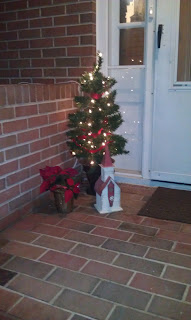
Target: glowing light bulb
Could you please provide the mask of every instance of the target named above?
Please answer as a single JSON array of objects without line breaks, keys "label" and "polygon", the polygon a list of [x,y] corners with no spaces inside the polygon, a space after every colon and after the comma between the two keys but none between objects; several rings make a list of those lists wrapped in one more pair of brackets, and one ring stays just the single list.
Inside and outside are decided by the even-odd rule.
[{"label": "glowing light bulb", "polygon": [[93,144],[92,146],[91,144],[91,148],[94,148]]},{"label": "glowing light bulb", "polygon": [[90,80],[93,80],[93,76],[92,73],[89,73]]},{"label": "glowing light bulb", "polygon": [[89,113],[92,113],[92,111],[93,110],[89,109]]},{"label": "glowing light bulb", "polygon": [[88,141],[88,144],[91,144],[91,141]]},{"label": "glowing light bulb", "polygon": [[105,95],[108,96],[109,94],[108,90],[107,92],[106,90]]},{"label": "glowing light bulb", "polygon": [[88,134],[90,137],[92,133],[90,133],[92,132],[88,133]]},{"label": "glowing light bulb", "polygon": [[84,80],[84,83],[86,83],[86,80]]},{"label": "glowing light bulb", "polygon": [[72,155],[76,155],[76,153],[74,152],[72,152]]},{"label": "glowing light bulb", "polygon": [[103,133],[104,136],[107,136],[106,133]]},{"label": "glowing light bulb", "polygon": [[100,52],[99,55],[101,57],[104,55]]},{"label": "glowing light bulb", "polygon": [[79,123],[82,124],[82,122]]},{"label": "glowing light bulb", "polygon": [[109,104],[108,102],[107,106],[111,106],[110,102]]},{"label": "glowing light bulb", "polygon": [[133,79],[133,76],[131,76],[131,79]]},{"label": "glowing light bulb", "polygon": [[99,112],[100,111],[103,109],[99,108]]},{"label": "glowing light bulb", "polygon": [[91,103],[95,103],[95,100],[93,99],[92,98]]},{"label": "glowing light bulb", "polygon": [[131,59],[132,63],[134,60],[135,59]]},{"label": "glowing light bulb", "polygon": [[102,145],[105,146],[105,143],[103,141]]},{"label": "glowing light bulb", "polygon": [[139,60],[140,64],[142,61],[143,60]]},{"label": "glowing light bulb", "polygon": [[135,90],[131,89],[131,93],[132,92]]},{"label": "glowing light bulb", "polygon": [[108,79],[109,81],[110,77],[109,75],[107,79]]},{"label": "glowing light bulb", "polygon": [[100,66],[96,65],[96,69],[100,68],[98,67]]},{"label": "glowing light bulb", "polygon": [[93,165],[94,163],[94,161],[91,161],[90,164]]},{"label": "glowing light bulb", "polygon": [[93,124],[89,123],[88,122],[88,126],[91,126]]},{"label": "glowing light bulb", "polygon": [[105,84],[105,81],[102,81],[102,84]]}]

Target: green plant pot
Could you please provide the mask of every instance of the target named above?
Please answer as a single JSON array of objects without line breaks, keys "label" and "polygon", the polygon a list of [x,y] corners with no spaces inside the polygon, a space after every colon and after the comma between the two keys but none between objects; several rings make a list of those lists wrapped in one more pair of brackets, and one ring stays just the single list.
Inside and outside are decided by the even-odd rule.
[{"label": "green plant pot", "polygon": [[60,189],[53,191],[54,195],[55,205],[58,213],[66,214],[72,212],[73,210],[74,205],[73,196],[66,204],[65,199],[65,192],[62,190],[58,190]]}]

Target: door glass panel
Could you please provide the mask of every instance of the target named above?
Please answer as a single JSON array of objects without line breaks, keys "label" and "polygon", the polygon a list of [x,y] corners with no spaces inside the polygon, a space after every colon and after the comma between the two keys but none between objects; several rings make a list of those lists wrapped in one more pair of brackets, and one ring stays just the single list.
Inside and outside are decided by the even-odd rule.
[{"label": "door glass panel", "polygon": [[132,28],[130,29],[121,29],[120,32],[120,39],[119,58],[119,65],[143,65],[144,61],[144,28]]},{"label": "door glass panel", "polygon": [[145,19],[145,0],[120,0],[120,23],[143,22]]},{"label": "door glass panel", "polygon": [[189,0],[181,0],[180,3],[180,13],[179,34],[178,55],[177,80],[178,81],[184,82],[191,81],[191,1]]}]

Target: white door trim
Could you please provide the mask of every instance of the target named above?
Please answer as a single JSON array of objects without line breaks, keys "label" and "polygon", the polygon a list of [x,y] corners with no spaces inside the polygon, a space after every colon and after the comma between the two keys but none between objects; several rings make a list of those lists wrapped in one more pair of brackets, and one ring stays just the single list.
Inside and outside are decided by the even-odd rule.
[{"label": "white door trim", "polygon": [[156,32],[155,28],[156,18],[156,0],[148,0],[147,11],[146,39],[145,44],[145,90],[144,103],[143,126],[143,136],[142,169],[142,177],[146,179],[150,179],[151,152],[152,136],[152,126],[153,114],[154,92],[154,64],[155,44]]}]

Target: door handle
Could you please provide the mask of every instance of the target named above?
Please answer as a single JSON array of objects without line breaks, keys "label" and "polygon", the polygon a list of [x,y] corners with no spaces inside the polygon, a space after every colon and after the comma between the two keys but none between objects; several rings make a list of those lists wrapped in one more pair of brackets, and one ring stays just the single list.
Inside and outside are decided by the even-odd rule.
[{"label": "door handle", "polygon": [[158,36],[157,40],[158,48],[162,47],[161,46],[161,41],[163,30],[163,26],[164,25],[160,24],[158,26]]}]

